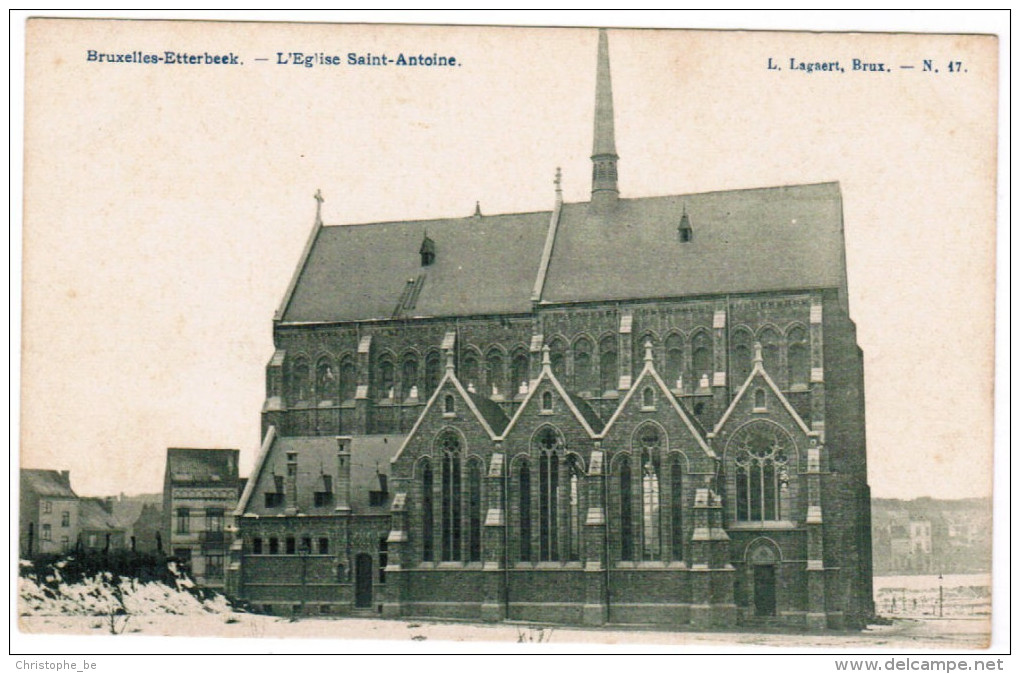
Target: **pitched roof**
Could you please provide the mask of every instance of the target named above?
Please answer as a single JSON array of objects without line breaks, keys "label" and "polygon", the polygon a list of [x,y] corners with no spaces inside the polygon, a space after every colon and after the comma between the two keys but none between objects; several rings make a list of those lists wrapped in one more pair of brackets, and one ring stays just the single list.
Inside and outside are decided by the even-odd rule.
[{"label": "pitched roof", "polygon": [[79,527],[83,530],[112,530],[123,529],[128,525],[118,520],[111,511],[107,509],[107,505],[103,499],[87,497],[80,499],[79,520]]},{"label": "pitched roof", "polygon": [[[388,319],[393,317],[399,305],[401,316],[416,317],[528,312],[531,308],[530,296],[539,263],[551,211],[362,225],[329,226],[319,229],[289,301],[282,314],[283,322],[319,322]],[[436,256],[431,265],[422,267],[419,252],[426,230],[435,247]],[[408,283],[416,285],[413,306],[406,306]]]},{"label": "pitched roof", "polygon": [[[638,299],[828,287],[846,288],[841,196],[838,183],[810,184],[619,200],[614,210],[604,215],[591,214],[588,202],[562,204],[540,300],[547,303]],[[529,312],[552,211],[491,216],[319,227],[282,315],[284,322],[323,322]],[[426,230],[437,251],[434,263],[422,267],[419,252]],[[692,241],[682,243],[677,230],[685,209],[693,231]]]},{"label": "pitched roof", "polygon": [[20,474],[22,491],[30,490],[40,496],[71,498],[78,498],[77,494],[70,488],[69,473],[65,471],[38,469],[21,469]]},{"label": "pitched roof", "polygon": [[167,452],[167,466],[170,479],[174,482],[212,482],[236,486],[238,478],[238,450],[234,449],[169,448]]},{"label": "pitched roof", "polygon": [[[841,198],[838,182],[619,200],[613,213],[603,218],[590,215],[588,203],[564,204],[542,297],[544,302],[638,299],[823,287],[845,287]],[[677,231],[685,207],[694,233],[691,242],[681,242]]]},{"label": "pitched roof", "polygon": [[[323,475],[330,475],[334,495],[337,489],[337,442],[335,436],[305,436],[279,437],[274,435],[265,457],[261,457],[255,473],[249,479],[250,491],[246,488],[245,495],[239,506],[245,514],[274,515],[282,512],[282,508],[266,508],[263,493],[276,491],[274,476],[285,476],[287,452],[296,452],[298,463],[298,512],[308,515],[331,515],[335,513],[335,503],[319,507],[314,506],[314,492],[324,490]],[[405,439],[404,435],[352,435],[351,450],[351,507],[356,513],[386,514],[388,505],[369,506],[369,491],[379,491],[381,486],[379,475],[387,475],[390,459],[395,455]]]}]

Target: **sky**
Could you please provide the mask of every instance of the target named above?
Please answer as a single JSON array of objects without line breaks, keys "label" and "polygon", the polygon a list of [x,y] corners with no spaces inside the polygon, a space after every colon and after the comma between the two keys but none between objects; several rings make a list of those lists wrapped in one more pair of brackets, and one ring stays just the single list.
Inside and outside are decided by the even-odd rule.
[{"label": "sky", "polygon": [[[555,168],[562,165],[565,200],[588,199],[597,32],[589,29],[40,21],[28,25],[26,67],[20,459],[23,467],[70,469],[74,489],[85,495],[160,491],[167,446],[240,448],[242,475],[251,470],[258,447],[265,364],[272,353],[272,320],[313,224],[318,188],[327,225],[472,214],[476,200],[486,214],[551,208]],[[865,359],[869,479],[875,497],[986,496],[991,490],[995,227],[997,45],[993,38],[952,36],[613,30],[609,34],[622,197],[633,197],[839,180],[844,204],[850,310]],[[277,65],[277,56],[294,52],[454,55],[462,66],[432,69]],[[240,66],[158,66],[88,62],[89,51],[234,53]],[[789,72],[790,62],[841,61],[848,73]],[[887,73],[851,72],[853,59],[916,66]],[[923,59],[931,59],[941,73],[922,73]],[[785,69],[768,71],[769,57]]]}]

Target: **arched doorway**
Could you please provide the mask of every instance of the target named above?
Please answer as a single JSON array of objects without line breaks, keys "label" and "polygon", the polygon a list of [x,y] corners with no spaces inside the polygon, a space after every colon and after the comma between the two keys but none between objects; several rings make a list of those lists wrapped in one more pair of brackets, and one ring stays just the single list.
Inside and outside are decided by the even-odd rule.
[{"label": "arched doorway", "polygon": [[369,608],[372,604],[372,587],[373,581],[372,562],[372,558],[370,554],[361,553],[356,556],[355,561],[355,606],[359,608]]},{"label": "arched doorway", "polygon": [[761,541],[748,551],[747,559],[751,590],[751,603],[756,617],[770,617],[777,615],[777,571],[779,559],[773,543]]}]

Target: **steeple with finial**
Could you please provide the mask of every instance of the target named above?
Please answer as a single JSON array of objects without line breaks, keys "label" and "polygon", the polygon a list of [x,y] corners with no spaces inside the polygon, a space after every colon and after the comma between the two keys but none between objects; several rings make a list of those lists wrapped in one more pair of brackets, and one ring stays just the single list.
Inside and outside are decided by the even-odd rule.
[{"label": "steeple with finial", "polygon": [[619,195],[617,183],[617,157],[615,145],[614,116],[608,45],[608,39],[605,29],[599,29],[599,36],[597,62],[593,149],[592,160],[593,166],[591,207],[597,212],[604,212],[614,205]]}]

